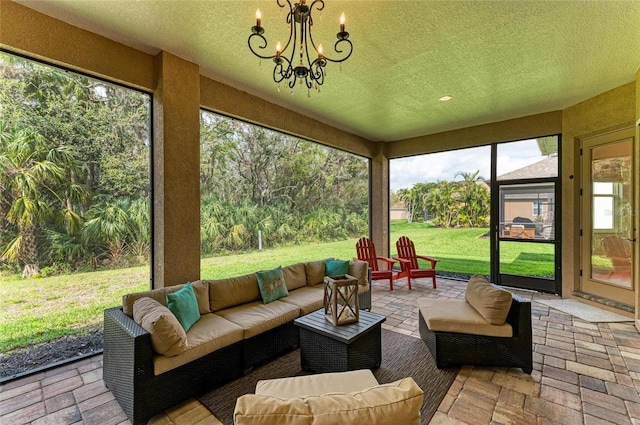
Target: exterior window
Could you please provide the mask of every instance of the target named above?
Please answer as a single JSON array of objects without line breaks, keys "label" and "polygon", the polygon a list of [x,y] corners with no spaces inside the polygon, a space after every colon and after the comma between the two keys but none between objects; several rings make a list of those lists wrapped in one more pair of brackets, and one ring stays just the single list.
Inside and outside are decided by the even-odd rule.
[{"label": "exterior window", "polygon": [[538,200],[533,200],[532,203],[532,212],[533,216],[539,216],[543,214],[544,213],[542,201]]}]

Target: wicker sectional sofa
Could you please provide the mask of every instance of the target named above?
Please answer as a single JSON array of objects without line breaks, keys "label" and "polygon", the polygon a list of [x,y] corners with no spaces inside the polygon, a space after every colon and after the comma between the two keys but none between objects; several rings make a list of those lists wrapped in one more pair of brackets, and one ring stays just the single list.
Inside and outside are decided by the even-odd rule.
[{"label": "wicker sectional sofa", "polygon": [[[289,295],[264,305],[261,297],[256,274],[216,280],[202,280],[191,283],[198,303],[200,318],[186,333],[186,349],[175,355],[163,355],[155,351],[151,334],[135,321],[134,309],[151,299],[166,307],[166,295],[177,291],[185,285],[179,285],[138,293],[128,294],[123,297],[123,305],[105,310],[104,317],[104,357],[103,379],[133,424],[145,423],[149,418],[190,397],[196,396],[241,376],[249,369],[295,348],[299,342],[298,330],[293,324],[293,319],[323,307],[324,260],[284,266],[282,270]],[[360,309],[371,309],[370,273],[365,262],[350,262],[348,273],[358,279]]]}]

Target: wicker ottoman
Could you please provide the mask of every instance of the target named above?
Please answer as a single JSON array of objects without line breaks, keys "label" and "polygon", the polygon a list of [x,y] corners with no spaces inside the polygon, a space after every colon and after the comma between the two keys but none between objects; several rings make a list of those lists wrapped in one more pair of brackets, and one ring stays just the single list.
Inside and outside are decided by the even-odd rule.
[{"label": "wicker ottoman", "polygon": [[342,372],[360,369],[374,369],[379,367],[381,362],[381,325],[387,317],[364,311],[360,311],[360,320],[356,323],[336,327],[324,318],[324,309],[321,309],[294,320],[294,324],[299,327],[301,361],[302,369],[319,373]]}]

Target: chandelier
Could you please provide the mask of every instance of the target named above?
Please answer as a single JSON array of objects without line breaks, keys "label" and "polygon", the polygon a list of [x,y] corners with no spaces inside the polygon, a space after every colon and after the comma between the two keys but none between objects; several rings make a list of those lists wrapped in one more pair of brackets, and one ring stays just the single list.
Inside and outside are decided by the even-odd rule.
[{"label": "chandelier", "polygon": [[340,18],[340,30],[337,34],[337,40],[334,46],[334,51],[338,54],[338,58],[331,58],[325,55],[321,44],[316,45],[312,35],[313,21],[312,13],[314,9],[319,12],[324,9],[324,0],[313,0],[309,6],[305,0],[299,0],[299,3],[291,4],[290,0],[285,0],[286,4],[280,0],[275,0],[279,7],[284,9],[287,4],[289,8],[286,19],[289,33],[287,41],[283,48],[278,40],[274,54],[264,54],[268,44],[264,34],[265,30],[261,25],[261,14],[259,8],[256,13],[256,25],[252,26],[248,41],[249,48],[254,55],[262,59],[272,59],[275,64],[273,71],[273,79],[278,85],[278,91],[280,91],[280,83],[285,82],[291,90],[291,95],[296,84],[303,84],[307,87],[309,95],[312,88],[318,89],[324,82],[326,74],[325,68],[328,62],[341,63],[351,56],[353,49],[348,33],[345,29],[345,17],[343,12]]}]

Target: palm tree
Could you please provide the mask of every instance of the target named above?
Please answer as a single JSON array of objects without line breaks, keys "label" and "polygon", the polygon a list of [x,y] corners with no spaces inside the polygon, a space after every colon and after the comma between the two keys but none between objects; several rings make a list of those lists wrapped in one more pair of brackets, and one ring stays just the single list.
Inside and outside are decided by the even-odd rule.
[{"label": "palm tree", "polygon": [[458,201],[456,198],[454,185],[447,181],[438,182],[438,185],[429,190],[428,195],[425,200],[425,206],[435,214],[434,221],[435,222],[446,228],[451,227],[457,217],[459,210]]},{"label": "palm tree", "polygon": [[88,192],[84,185],[75,183],[76,178],[81,177],[84,172],[74,149],[68,146],[54,146],[32,128],[15,126],[11,127],[5,122],[0,122],[0,191],[5,199],[6,213],[6,220],[17,227],[17,235],[5,246],[1,257],[6,261],[24,264],[23,277],[30,277],[39,273],[38,262],[39,258],[38,241],[40,226],[50,219],[64,223],[69,233],[78,232],[82,222],[81,216],[75,212],[74,205],[87,198]]},{"label": "palm tree", "polygon": [[[116,203],[106,204],[94,204],[89,210],[87,214],[89,218],[84,225],[82,231],[82,236],[85,244],[96,246],[100,248],[106,249],[106,253],[112,266],[122,262],[125,252],[127,238],[130,232],[129,202],[126,199]],[[94,262],[94,267],[97,260],[95,257]]]},{"label": "palm tree", "polygon": [[469,227],[478,227],[483,224],[488,214],[489,205],[485,195],[488,194],[485,187],[479,185],[478,183],[485,180],[479,173],[479,169],[472,173],[462,172],[457,172],[454,177],[460,177],[464,178],[462,190],[460,192],[461,196],[461,200],[463,204],[461,213],[464,217],[464,220]]},{"label": "palm tree", "polygon": [[413,219],[413,217],[415,202],[412,189],[400,188],[397,193],[399,199],[403,202],[408,213],[408,222],[411,223]]},{"label": "palm tree", "polygon": [[148,198],[140,198],[132,201],[129,208],[128,213],[129,221],[128,219],[129,236],[128,247],[131,254],[133,254],[140,263],[147,263],[150,261],[151,243],[151,212],[150,203]]}]

